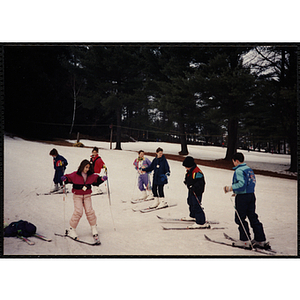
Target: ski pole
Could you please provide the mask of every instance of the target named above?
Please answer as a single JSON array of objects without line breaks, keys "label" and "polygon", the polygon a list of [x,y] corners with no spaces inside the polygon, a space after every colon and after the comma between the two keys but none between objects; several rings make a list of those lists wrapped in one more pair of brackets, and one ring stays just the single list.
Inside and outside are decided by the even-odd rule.
[{"label": "ski pole", "polygon": [[137,184],[137,179],[139,175],[139,172],[136,172],[136,175],[134,185],[132,191],[132,195],[131,193],[132,197],[131,195],[131,200],[134,200],[134,192],[136,188]]},{"label": "ski pole", "polygon": [[64,219],[63,228],[64,226],[63,231],[64,233],[65,227],[65,202],[66,192],[65,183],[63,180],[63,207]]},{"label": "ski pole", "polygon": [[230,198],[236,213],[239,219],[241,225],[243,229],[250,244],[252,250],[254,250],[254,248],[249,236],[247,233],[245,228],[243,224],[239,214],[232,199],[235,194],[232,194]]},{"label": "ski pole", "polygon": [[194,191],[193,192],[194,196],[195,196],[198,203],[202,210],[203,210],[201,203]]},{"label": "ski pole", "polygon": [[105,171],[105,173],[107,178],[106,182],[107,181],[106,185],[107,187],[107,191],[109,202],[110,211],[112,219],[114,230],[115,231],[116,231],[115,224],[114,225],[114,220],[111,207],[111,201],[110,192],[109,185],[108,176],[107,167]]}]

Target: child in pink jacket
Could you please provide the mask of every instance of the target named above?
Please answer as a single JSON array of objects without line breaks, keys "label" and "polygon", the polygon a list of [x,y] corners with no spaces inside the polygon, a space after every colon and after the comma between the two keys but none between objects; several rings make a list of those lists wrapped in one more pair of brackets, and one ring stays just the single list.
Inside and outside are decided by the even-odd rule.
[{"label": "child in pink jacket", "polygon": [[74,173],[64,175],[61,179],[66,183],[72,183],[73,185],[72,191],[73,195],[74,205],[74,211],[72,216],[70,220],[70,230],[68,230],[68,235],[74,239],[79,238],[76,232],[76,228],[83,214],[83,210],[84,210],[88,221],[91,227],[93,237],[96,241],[99,240],[96,223],[97,219],[95,213],[92,206],[91,195],[92,191],[91,186],[98,186],[108,179],[105,175],[102,177],[98,175],[93,173],[93,169],[89,161],[85,159],[81,163],[77,171],[73,172]]}]

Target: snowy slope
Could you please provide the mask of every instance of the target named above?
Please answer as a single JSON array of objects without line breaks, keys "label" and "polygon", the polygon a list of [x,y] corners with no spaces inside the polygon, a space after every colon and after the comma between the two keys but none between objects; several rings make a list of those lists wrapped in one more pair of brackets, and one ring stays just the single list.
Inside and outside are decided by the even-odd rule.
[{"label": "snowy slope", "polygon": [[[178,153],[180,145],[165,143],[130,143],[122,144],[123,151],[109,150],[109,143],[81,140],[87,146],[101,146],[100,154],[108,168],[112,205],[110,209],[107,193],[93,197],[93,205],[96,212],[102,245],[98,247],[89,247],[64,238],[54,236],[55,232],[62,233],[67,226],[73,211],[72,194],[68,194],[64,202],[62,195],[39,196],[35,193],[50,191],[54,171],[49,153],[53,147],[70,162],[65,173],[74,172],[82,160],[90,157],[91,149],[50,145],[4,136],[4,218],[7,223],[21,219],[30,221],[37,226],[38,232],[52,238],[53,242],[49,243],[33,238],[35,245],[31,246],[16,238],[4,238],[4,255],[11,255],[171,255],[229,256],[259,255],[252,252],[214,244],[205,240],[204,233],[215,239],[223,239],[223,231],[236,238],[238,237],[237,227],[233,220],[234,210],[229,195],[225,195],[222,188],[231,183],[232,171],[199,166],[205,174],[207,184],[203,199],[203,203],[207,219],[220,222],[218,226],[227,227],[223,230],[163,231],[161,225],[167,225],[156,218],[157,214],[167,217],[178,217],[187,216],[188,208],[186,203],[187,191],[182,182],[186,171],[179,162],[169,160],[171,171],[169,183],[165,188],[166,198],[169,204],[178,203],[175,207],[145,214],[133,212],[132,208],[146,207],[150,202],[133,205],[130,201],[138,196],[137,175],[132,164],[137,155],[135,151],[142,149],[154,153],[157,147],[162,147],[165,153]],[[257,175],[257,212],[273,249],[286,256],[297,256],[297,181]],[[266,163],[270,169],[284,170],[289,162],[289,156],[246,152],[246,161],[251,166]],[[204,159],[224,158],[225,149],[213,147],[189,146],[190,155]],[[89,225],[84,215],[78,226],[77,231],[82,240],[92,241]],[[104,183],[100,189],[107,191]]]},{"label": "snowy slope", "polygon": [[[290,155],[276,154],[257,152],[250,152],[243,150],[238,150],[243,153],[247,159],[247,162],[250,167],[254,169],[264,170],[276,172],[284,174],[289,174],[291,173],[286,171],[290,165]],[[179,144],[173,144],[161,142],[157,143],[141,142],[130,142],[121,144],[122,150],[135,151],[143,150],[147,152],[154,152],[159,147],[163,148],[167,153],[172,154],[177,154],[181,149]],[[226,154],[226,148],[209,146],[192,145],[188,145],[189,155],[199,159],[210,160],[223,159]],[[110,145],[106,142],[98,142],[87,140],[80,140],[86,146],[92,147],[96,146],[105,149],[109,149]],[[69,142],[75,143],[77,141],[69,140]],[[112,150],[115,146],[115,143],[112,144]]]}]

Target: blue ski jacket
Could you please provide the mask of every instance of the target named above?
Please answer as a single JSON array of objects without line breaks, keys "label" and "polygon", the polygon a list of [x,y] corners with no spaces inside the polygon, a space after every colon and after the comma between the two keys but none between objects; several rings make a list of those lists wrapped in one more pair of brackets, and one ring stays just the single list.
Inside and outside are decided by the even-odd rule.
[{"label": "blue ski jacket", "polygon": [[254,193],[256,182],[255,174],[254,174],[253,170],[244,163],[233,168],[235,171],[233,176],[232,185],[233,192],[236,194],[241,194]]},{"label": "blue ski jacket", "polygon": [[150,172],[153,170],[154,170],[153,179],[153,184],[162,185],[167,184],[168,182],[167,175],[170,175],[170,168],[168,163],[164,155],[163,154],[161,158],[154,158],[151,164],[151,165],[144,169],[143,170],[143,171]]}]

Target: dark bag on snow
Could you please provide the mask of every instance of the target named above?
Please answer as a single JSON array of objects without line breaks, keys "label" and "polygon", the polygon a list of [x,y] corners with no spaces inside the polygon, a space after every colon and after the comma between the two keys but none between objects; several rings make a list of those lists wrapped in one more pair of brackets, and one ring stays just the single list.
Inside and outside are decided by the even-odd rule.
[{"label": "dark bag on snow", "polygon": [[4,227],[4,237],[14,237],[19,235],[20,236],[29,237],[35,234],[36,232],[36,226],[33,224],[29,222],[21,220],[18,220],[20,221],[10,223],[5,229]]}]

